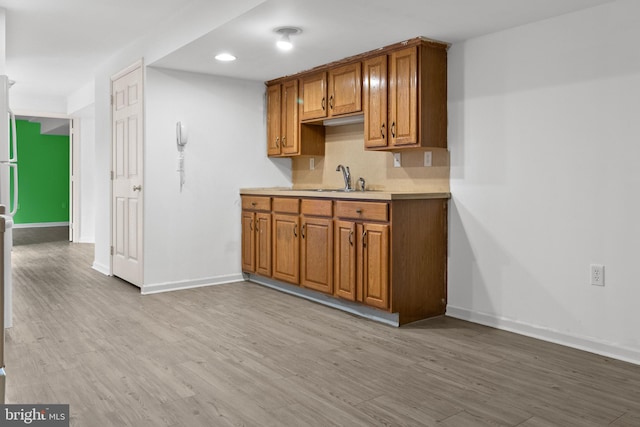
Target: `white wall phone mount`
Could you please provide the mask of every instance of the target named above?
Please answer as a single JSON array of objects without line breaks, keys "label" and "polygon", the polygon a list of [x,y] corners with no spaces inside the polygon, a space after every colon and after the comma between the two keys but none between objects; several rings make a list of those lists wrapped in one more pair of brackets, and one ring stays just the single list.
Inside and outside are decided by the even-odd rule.
[{"label": "white wall phone mount", "polygon": [[176,122],[176,142],[178,150],[178,163],[177,170],[180,175],[180,190],[182,191],[183,186],[185,182],[185,175],[184,152],[184,148],[187,143],[188,139],[188,133],[186,125],[181,121]]}]

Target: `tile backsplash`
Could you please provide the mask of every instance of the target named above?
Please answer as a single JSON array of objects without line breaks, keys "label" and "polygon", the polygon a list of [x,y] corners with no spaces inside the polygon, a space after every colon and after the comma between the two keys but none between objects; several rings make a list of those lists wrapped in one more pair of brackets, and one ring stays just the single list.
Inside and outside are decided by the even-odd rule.
[{"label": "tile backsplash", "polygon": [[350,168],[354,188],[359,177],[363,177],[366,181],[367,188],[374,190],[398,191],[449,192],[449,154],[447,150],[438,148],[430,149],[432,153],[432,167],[424,167],[424,150],[401,152],[401,167],[393,168],[393,154],[389,152],[364,151],[364,123],[353,124],[326,128],[325,157],[313,157],[314,169],[310,171],[310,157],[292,158],[292,176],[294,188],[304,189],[309,188],[340,188],[344,186],[343,174],[335,169],[340,163]]}]

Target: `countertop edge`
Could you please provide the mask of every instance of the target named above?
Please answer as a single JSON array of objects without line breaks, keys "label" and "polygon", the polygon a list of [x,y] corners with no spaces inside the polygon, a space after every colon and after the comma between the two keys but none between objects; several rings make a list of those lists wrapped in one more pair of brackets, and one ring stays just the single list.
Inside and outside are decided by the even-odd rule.
[{"label": "countertop edge", "polygon": [[318,198],[341,199],[378,200],[407,200],[430,199],[447,199],[451,198],[451,193],[447,192],[422,192],[414,191],[410,192],[390,191],[362,191],[345,192],[326,190],[328,191],[322,191],[285,188],[243,188],[239,190],[241,195],[269,196],[282,197],[301,197]]}]

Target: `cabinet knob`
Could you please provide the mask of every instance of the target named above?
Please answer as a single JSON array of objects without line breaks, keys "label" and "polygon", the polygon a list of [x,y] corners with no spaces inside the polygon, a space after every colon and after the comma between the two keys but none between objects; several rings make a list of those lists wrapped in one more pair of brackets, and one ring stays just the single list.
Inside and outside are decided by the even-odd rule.
[{"label": "cabinet knob", "polygon": [[363,212],[361,208],[357,208],[356,211],[356,213],[361,214],[363,213],[361,212]]},{"label": "cabinet knob", "polygon": [[257,204],[256,202],[251,202],[251,205],[255,207]]}]

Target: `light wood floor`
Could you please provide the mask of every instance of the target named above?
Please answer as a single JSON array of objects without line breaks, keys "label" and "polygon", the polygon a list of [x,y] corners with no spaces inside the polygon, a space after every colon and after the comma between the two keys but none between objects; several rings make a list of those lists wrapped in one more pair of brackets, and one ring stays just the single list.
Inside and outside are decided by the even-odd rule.
[{"label": "light wood floor", "polygon": [[14,247],[15,327],[7,332],[8,403],[70,403],[72,426],[456,426],[640,426],[640,367],[611,359],[445,317],[430,320],[398,329],[385,326],[249,283],[225,285],[141,297],[137,288],[117,279],[104,276],[90,269],[93,246],[17,236],[27,242]]}]

